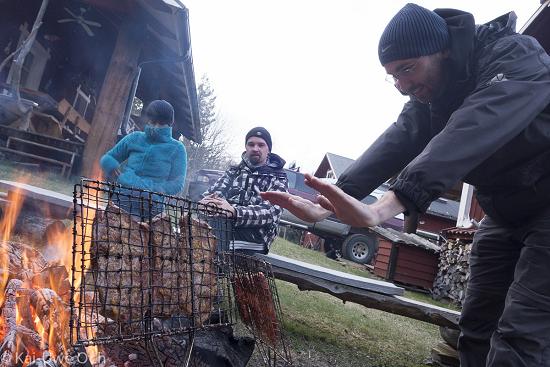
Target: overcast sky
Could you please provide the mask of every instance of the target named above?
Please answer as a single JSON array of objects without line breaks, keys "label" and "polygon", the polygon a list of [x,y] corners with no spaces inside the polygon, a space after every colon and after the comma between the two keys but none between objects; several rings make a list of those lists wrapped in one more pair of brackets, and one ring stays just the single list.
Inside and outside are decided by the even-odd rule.
[{"label": "overcast sky", "polygon": [[[266,127],[272,135],[274,152],[282,156],[287,162],[296,161],[304,173],[315,171],[327,151],[355,159],[395,120],[405,100],[385,78],[385,73],[378,60],[377,51],[378,40],[386,24],[407,1],[390,0],[373,2],[364,0],[274,0],[183,0],[189,11],[193,57],[197,84],[202,74],[207,74],[216,93],[219,113],[225,124],[227,134],[233,137],[229,151],[236,160],[244,149],[244,136],[250,128],[260,125]],[[518,16],[518,31],[540,5],[538,0],[464,0],[426,1],[416,3],[428,8],[456,8],[471,12],[480,24],[513,10]]]}]

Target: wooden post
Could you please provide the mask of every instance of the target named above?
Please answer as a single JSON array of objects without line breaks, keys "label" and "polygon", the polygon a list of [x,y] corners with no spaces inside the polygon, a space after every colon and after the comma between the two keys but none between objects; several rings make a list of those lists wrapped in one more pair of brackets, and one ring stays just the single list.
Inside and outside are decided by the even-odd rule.
[{"label": "wooden post", "polygon": [[112,57],[101,89],[91,126],[90,132],[87,139],[83,155],[81,176],[97,179],[102,175],[99,166],[99,161],[102,155],[114,145],[116,137],[124,112],[127,100],[129,95],[143,40],[143,33],[139,29],[145,29],[143,25],[133,17],[128,17],[127,21],[120,27]]}]

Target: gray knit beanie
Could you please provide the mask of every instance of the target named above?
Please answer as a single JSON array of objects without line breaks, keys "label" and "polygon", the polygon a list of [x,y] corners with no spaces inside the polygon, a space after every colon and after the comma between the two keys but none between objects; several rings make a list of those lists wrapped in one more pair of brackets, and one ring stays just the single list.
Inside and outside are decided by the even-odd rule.
[{"label": "gray knit beanie", "polygon": [[147,107],[145,111],[146,116],[153,121],[158,122],[169,125],[172,125],[174,121],[174,109],[172,105],[168,102],[164,100],[153,100]]},{"label": "gray knit beanie", "polygon": [[246,135],[245,140],[245,144],[247,143],[249,138],[252,137],[257,137],[263,139],[266,143],[268,147],[270,152],[271,152],[272,148],[272,142],[270,134],[264,127],[253,127]]},{"label": "gray knit beanie", "polygon": [[382,65],[386,64],[393,61],[419,57],[434,54],[448,48],[450,38],[447,26],[445,20],[434,12],[416,4],[408,3],[392,18],[386,27],[380,39],[378,47],[379,58]]}]

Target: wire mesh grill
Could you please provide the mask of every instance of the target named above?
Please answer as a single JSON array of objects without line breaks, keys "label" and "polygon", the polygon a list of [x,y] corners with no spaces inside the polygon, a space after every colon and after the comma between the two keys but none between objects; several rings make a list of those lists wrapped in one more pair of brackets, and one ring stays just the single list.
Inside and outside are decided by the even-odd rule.
[{"label": "wire mesh grill", "polygon": [[71,344],[84,346],[146,339],[158,336],[179,334],[207,328],[233,324],[236,314],[230,279],[230,256],[224,255],[227,239],[232,238],[233,223],[226,212],[176,197],[85,179],[74,187],[74,229],[71,312]]},{"label": "wire mesh grill", "polygon": [[270,264],[255,257],[242,254],[235,253],[227,256],[233,258],[233,267],[232,282],[239,315],[242,321],[249,331],[253,334],[257,347],[266,366],[292,366],[291,357],[283,331],[281,307],[272,271]]}]

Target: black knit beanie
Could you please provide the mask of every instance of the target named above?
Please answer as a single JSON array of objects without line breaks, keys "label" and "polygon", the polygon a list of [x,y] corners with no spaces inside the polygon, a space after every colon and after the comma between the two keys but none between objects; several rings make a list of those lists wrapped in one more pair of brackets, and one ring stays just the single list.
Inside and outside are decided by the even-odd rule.
[{"label": "black knit beanie", "polygon": [[246,134],[245,140],[245,144],[246,144],[249,138],[255,136],[253,137],[258,137],[264,140],[268,146],[270,153],[272,149],[272,142],[270,134],[265,128],[261,127],[256,127],[252,129]]},{"label": "black knit beanie", "polygon": [[420,57],[434,54],[448,48],[450,38],[447,26],[445,20],[434,12],[415,4],[408,3],[392,18],[386,27],[380,39],[378,47],[379,58],[382,65],[386,64],[393,61]]},{"label": "black knit beanie", "polygon": [[170,103],[164,100],[153,100],[147,107],[145,111],[145,115],[152,121],[170,125],[172,125],[174,121],[174,109]]}]

